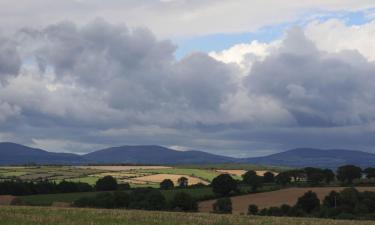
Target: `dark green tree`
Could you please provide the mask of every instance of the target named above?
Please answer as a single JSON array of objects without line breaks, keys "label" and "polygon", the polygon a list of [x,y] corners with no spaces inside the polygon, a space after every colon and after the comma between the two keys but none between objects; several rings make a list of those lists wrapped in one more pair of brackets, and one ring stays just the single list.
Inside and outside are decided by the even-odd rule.
[{"label": "dark green tree", "polygon": [[258,206],[253,204],[250,204],[248,207],[248,215],[256,215],[259,211]]},{"label": "dark green tree", "polygon": [[213,205],[213,212],[216,213],[227,214],[231,214],[232,212],[232,202],[230,198],[219,198]]},{"label": "dark green tree", "polygon": [[180,188],[181,187],[183,188],[188,187],[188,178],[184,177],[180,177],[177,182],[178,182]]},{"label": "dark green tree", "polygon": [[375,168],[373,167],[368,167],[370,168],[366,168],[363,172],[367,175],[366,176],[368,179],[375,178]]},{"label": "dark green tree", "polygon": [[284,186],[290,183],[291,182],[291,178],[289,174],[290,173],[284,172],[282,172],[278,174],[275,178],[276,183],[277,183]]},{"label": "dark green tree", "polygon": [[361,168],[353,165],[344,165],[346,166],[342,166],[337,169],[337,179],[343,183],[352,184],[354,179],[358,179],[361,178],[362,174],[362,172]]},{"label": "dark green tree", "polygon": [[174,196],[171,204],[173,209],[177,210],[188,211],[197,211],[198,207],[197,201],[189,194],[185,192],[179,192],[174,195]]},{"label": "dark green tree", "polygon": [[174,188],[174,184],[172,180],[168,179],[164,179],[160,184],[160,189],[165,190],[173,189]]},{"label": "dark green tree", "polygon": [[303,210],[304,212],[309,213],[317,209],[319,209],[320,205],[320,201],[316,194],[317,193],[311,192],[313,191],[307,191],[303,196],[299,197],[297,202],[295,206]]},{"label": "dark green tree", "polygon": [[334,181],[335,177],[335,176],[334,172],[330,169],[325,169],[323,170],[324,176],[324,181],[327,185],[328,184]]},{"label": "dark green tree", "polygon": [[341,197],[339,193],[335,191],[331,191],[324,199],[323,201],[323,205],[329,208],[336,208],[341,205]]},{"label": "dark green tree", "polygon": [[247,171],[246,173],[242,175],[243,180],[243,184],[244,183],[251,186],[252,190],[255,191],[260,187],[262,186],[262,177],[258,176],[255,171]]},{"label": "dark green tree", "polygon": [[263,182],[266,183],[272,183],[276,180],[275,179],[274,173],[273,173],[269,171],[267,171],[267,172],[263,174]]},{"label": "dark green tree", "polygon": [[98,179],[95,186],[95,189],[99,191],[108,191],[117,190],[118,186],[117,180],[114,177],[110,176],[105,176],[105,177]]},{"label": "dark green tree", "polygon": [[220,174],[220,175],[214,178],[211,184],[213,192],[216,194],[223,196],[229,195],[228,194],[232,191],[237,191],[237,182],[228,174]]}]

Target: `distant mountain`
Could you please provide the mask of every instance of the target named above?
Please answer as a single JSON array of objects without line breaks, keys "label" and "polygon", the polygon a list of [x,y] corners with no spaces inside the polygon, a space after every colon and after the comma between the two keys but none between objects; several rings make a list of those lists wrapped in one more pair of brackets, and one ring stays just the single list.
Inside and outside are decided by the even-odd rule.
[{"label": "distant mountain", "polygon": [[258,164],[269,165],[281,166],[298,167],[305,167],[312,166],[310,167],[332,168],[336,168],[343,165],[352,164],[363,167],[375,166],[375,154],[365,152],[350,150],[342,150],[338,149],[324,150],[309,148],[299,148],[291,150],[262,157],[251,158],[241,159],[240,161],[244,163]]},{"label": "distant mountain", "polygon": [[333,149],[334,150],[324,150],[309,148],[300,148],[291,150],[262,157],[248,158],[239,159],[207,153],[202,151],[178,151],[164,147],[153,145],[125,146],[108,148],[92,152],[85,155],[80,155],[65,153],[54,153],[13,143],[0,143],[0,165],[10,165],[34,163],[39,164],[67,164],[110,163],[149,164],[192,164],[225,163],[242,163],[294,167],[307,167],[336,168],[342,165],[351,164],[357,165],[363,167],[375,166],[375,154],[358,151]]},{"label": "distant mountain", "polygon": [[235,162],[236,159],[228,157],[216,155],[200,151],[178,151],[159,146],[151,145],[146,146],[128,146],[114,147],[101,150],[90,153],[83,156],[84,159],[89,162],[100,163],[126,163],[149,164],[189,164],[212,163],[220,163]]},{"label": "distant mountain", "polygon": [[56,153],[48,152],[44,150],[40,149],[33,148],[13,143],[5,142],[0,144],[0,165],[15,165],[32,163],[39,164],[80,164],[84,162],[84,159],[78,155],[66,153]]}]

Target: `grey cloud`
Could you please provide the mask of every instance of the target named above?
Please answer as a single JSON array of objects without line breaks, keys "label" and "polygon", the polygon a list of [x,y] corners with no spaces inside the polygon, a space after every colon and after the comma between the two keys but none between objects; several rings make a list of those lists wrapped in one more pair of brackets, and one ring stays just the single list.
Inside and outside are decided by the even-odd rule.
[{"label": "grey cloud", "polygon": [[[99,147],[126,144],[160,144],[168,146],[176,145],[236,156],[260,155],[289,148],[305,146],[318,147],[346,147],[355,148],[355,142],[361,141],[360,149],[368,150],[373,143],[371,137],[374,133],[375,97],[374,92],[374,65],[355,51],[328,53],[317,50],[314,43],[307,39],[302,31],[297,29],[290,30],[279,48],[273,51],[262,61],[255,62],[249,75],[243,79],[238,75],[240,68],[219,62],[204,53],[193,53],[177,61],[174,56],[175,47],[171,42],[157,39],[149,30],[141,28],[130,29],[124,25],[113,25],[102,20],[97,20],[83,26],[68,22],[51,25],[43,29],[24,29],[16,34],[12,47],[20,58],[21,67],[10,72],[14,76],[6,76],[0,90],[0,106],[1,140],[12,140],[27,144],[58,150],[85,152]],[[0,66],[8,60],[0,58]]]},{"label": "grey cloud", "polygon": [[250,74],[246,79],[247,86],[250,94],[264,96],[268,96],[276,100],[295,117],[300,126],[340,126],[360,124],[365,124],[375,119],[374,115],[375,111],[374,103],[375,99],[373,92],[375,80],[374,74],[375,68],[375,64],[367,61],[359,53],[352,51],[345,51],[337,53],[333,53],[319,52],[315,47],[312,42],[305,37],[302,31],[295,29],[288,33],[280,49],[267,58],[262,62],[255,63]]},{"label": "grey cloud", "polygon": [[20,69],[21,65],[21,60],[15,45],[12,41],[7,38],[1,38],[0,36],[0,79],[5,78],[3,77],[17,75]]}]

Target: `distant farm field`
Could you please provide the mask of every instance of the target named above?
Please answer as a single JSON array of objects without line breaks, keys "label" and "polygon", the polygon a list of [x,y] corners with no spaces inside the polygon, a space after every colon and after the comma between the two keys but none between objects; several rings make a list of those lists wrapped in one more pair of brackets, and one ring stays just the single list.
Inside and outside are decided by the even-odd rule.
[{"label": "distant farm field", "polygon": [[[237,196],[231,198],[233,206],[233,213],[236,214],[247,213],[248,208],[249,204],[253,204],[257,205],[260,209],[275,206],[279,206],[285,204],[293,205],[298,201],[296,200],[306,192],[310,190],[316,193],[321,200],[328,195],[330,191],[341,191],[345,187],[317,187],[315,188],[291,188],[268,192],[259,193]],[[199,212],[208,212],[212,211],[212,206],[215,200],[211,200],[200,202],[199,207]],[[375,187],[356,187],[357,190],[362,191],[371,191],[375,192]]]},{"label": "distant farm field", "polygon": [[[82,182],[94,185],[98,179],[109,175],[115,177],[119,183],[128,183],[133,187],[158,187],[160,182],[165,179],[170,179],[177,185],[177,179],[183,176],[188,178],[189,185],[193,185],[199,183],[208,184],[217,176],[223,173],[231,174],[237,180],[241,179],[241,175],[247,170],[239,169],[227,169],[224,163],[222,168],[214,166],[218,168],[210,168],[206,167],[202,168],[184,168],[181,166],[176,167],[166,166],[89,166],[46,166],[12,167],[0,167],[0,179],[12,179],[16,178],[26,181],[47,180],[57,182],[64,180],[76,182]],[[264,167],[260,167],[257,173],[261,174],[265,172]],[[245,165],[242,165],[238,168],[241,168]],[[256,168],[255,166],[251,166],[252,168]]]},{"label": "distant farm field", "polygon": [[322,219],[300,218],[264,217],[248,216],[228,215],[189,213],[161,212],[124,210],[85,209],[34,207],[0,207],[0,216],[2,225],[64,225],[68,224],[71,225],[147,225],[374,225],[373,221],[351,221],[329,220]]}]

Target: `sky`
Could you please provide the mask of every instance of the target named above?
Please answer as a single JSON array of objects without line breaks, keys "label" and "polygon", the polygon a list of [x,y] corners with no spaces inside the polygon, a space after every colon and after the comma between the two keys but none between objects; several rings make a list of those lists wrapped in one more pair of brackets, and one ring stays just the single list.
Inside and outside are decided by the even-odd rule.
[{"label": "sky", "polygon": [[121,0],[1,0],[0,5],[0,141],[9,141],[57,152],[71,152],[81,154],[111,146],[132,145],[161,145],[179,150],[197,149],[217,154],[239,157],[261,156],[299,147],[354,149],[375,153],[375,27],[375,2],[371,0],[318,0],[310,1],[284,0]]}]

